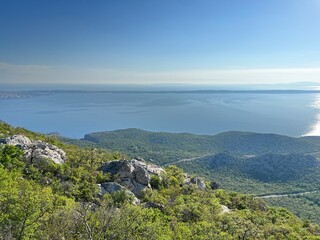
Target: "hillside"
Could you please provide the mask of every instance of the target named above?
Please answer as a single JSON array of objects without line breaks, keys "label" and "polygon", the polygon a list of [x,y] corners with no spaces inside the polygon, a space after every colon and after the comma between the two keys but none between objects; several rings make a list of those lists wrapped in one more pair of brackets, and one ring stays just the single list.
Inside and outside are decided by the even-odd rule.
[{"label": "hillside", "polygon": [[151,239],[292,239],[320,239],[320,229],[318,225],[301,220],[284,208],[268,207],[262,199],[257,199],[252,196],[223,190],[211,189],[211,182],[204,182],[201,177],[191,177],[175,166],[170,166],[164,169],[152,164],[148,164],[141,159],[121,160],[122,156],[118,154],[99,149],[83,149],[62,143],[54,138],[31,132],[21,128],[14,128],[4,123],[0,123],[0,185],[0,239]]},{"label": "hillside", "polygon": [[[109,132],[94,133],[85,135],[84,139],[78,140],[72,140],[64,139],[64,141],[82,145],[94,146],[116,151],[124,152],[132,157],[140,156],[159,165],[175,164],[189,171],[196,173],[204,173],[209,177],[218,177],[222,174],[228,178],[244,178],[259,183],[271,184],[284,186],[282,191],[286,191],[287,183],[291,185],[296,184],[297,191],[305,190],[311,190],[318,185],[319,163],[317,156],[320,149],[320,137],[307,137],[295,138],[273,134],[267,134],[236,132],[228,132],[215,135],[198,135],[183,133],[164,133],[150,132],[137,129],[128,129]],[[277,187],[269,187],[269,189],[261,191],[253,188],[249,193],[255,194],[274,193],[277,191]],[[221,183],[227,188],[234,186],[241,190],[248,191],[237,181],[233,179],[231,184]],[[226,176],[223,173],[229,172]]]},{"label": "hillside", "polygon": [[[164,133],[150,132],[137,129],[127,129],[114,131],[88,134],[81,140],[63,140],[75,144],[93,146],[124,152],[132,157],[140,156],[155,163],[162,165],[175,164],[189,173],[202,175],[211,180],[216,181],[225,189],[258,195],[290,193],[320,190],[320,169],[318,157],[320,148],[320,137],[306,137],[294,138],[280,135],[238,132],[228,132],[215,135],[198,135],[182,133]],[[288,199],[286,204],[278,199],[269,202],[278,206],[285,206],[300,216],[306,216],[307,207],[298,208]],[[317,205],[318,197],[314,197],[308,202],[312,201],[316,210],[312,211],[313,219],[320,223],[320,209]],[[304,206],[304,198],[299,198],[300,204]]]},{"label": "hillside", "polygon": [[269,153],[278,154],[284,154],[295,153],[300,154],[316,152],[320,151],[320,137],[307,137],[295,138],[273,134],[248,133],[242,132],[228,132],[215,135],[198,135],[186,133],[174,133],[152,132],[136,129],[125,129],[121,130],[86,134],[82,140],[70,139],[63,139],[64,141],[74,143],[80,145],[96,146],[112,150],[117,150],[121,152],[125,152],[131,156],[135,156],[140,155],[147,159],[151,159],[159,164],[163,164],[176,161],[184,158],[201,157],[205,155],[210,155],[226,151],[233,154],[252,155]]}]

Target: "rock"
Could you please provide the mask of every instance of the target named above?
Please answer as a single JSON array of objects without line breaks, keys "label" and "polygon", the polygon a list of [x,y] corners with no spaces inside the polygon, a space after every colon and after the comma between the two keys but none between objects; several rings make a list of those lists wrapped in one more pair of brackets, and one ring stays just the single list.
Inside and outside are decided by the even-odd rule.
[{"label": "rock", "polygon": [[206,188],[205,182],[199,177],[196,177],[192,178],[190,182],[196,185],[198,189],[203,190],[207,189]]},{"label": "rock", "polygon": [[140,203],[140,200],[136,198],[136,196],[130,191],[126,188],[117,183],[113,182],[104,182],[106,183],[98,184],[98,186],[100,189],[100,193],[103,195],[107,193],[109,193],[111,194],[118,191],[123,191],[128,195],[132,197],[132,203],[136,205]]},{"label": "rock", "polygon": [[165,171],[158,166],[152,165],[147,164],[144,160],[139,158],[139,159],[126,160],[114,161],[109,162],[103,166],[98,170],[100,170],[106,173],[110,173],[114,180],[122,186],[133,192],[137,197],[142,197],[147,189],[151,189],[150,182],[150,174],[155,174],[160,176],[160,174]]},{"label": "rock", "polygon": [[219,214],[221,215],[226,214],[231,212],[231,211],[227,206],[223,205],[221,205],[221,210]]},{"label": "rock", "polygon": [[24,151],[25,159],[34,163],[34,162],[39,161],[45,159],[51,159],[54,163],[58,164],[62,164],[67,159],[65,151],[62,150],[55,146],[42,141],[36,140],[31,140],[27,137],[23,135],[13,135],[15,136],[8,137],[0,140],[0,143],[16,146],[23,150]]},{"label": "rock", "polygon": [[146,202],[144,205],[145,208],[156,208],[160,210],[161,211],[165,210],[164,209],[164,205],[159,203],[151,202]]},{"label": "rock", "polygon": [[268,210],[267,206],[265,202],[260,202],[258,206],[261,212],[262,211],[267,211]]},{"label": "rock", "polygon": [[[109,193],[113,193],[117,191],[128,191],[125,187],[121,186],[121,185],[114,182],[107,182],[100,184],[101,186],[101,191],[104,195],[107,191]],[[132,195],[134,194],[132,193],[131,193]]]},{"label": "rock", "polygon": [[151,174],[156,175],[161,178],[161,175],[165,173],[165,170],[162,168],[154,164],[150,164],[149,162],[148,164],[143,160],[145,159],[140,158],[136,158],[131,161],[136,161],[147,170],[148,173]]},{"label": "rock", "polygon": [[14,136],[7,137],[3,139],[0,140],[0,143],[5,144],[16,146],[23,150],[28,150],[32,144],[32,141],[27,137],[23,135],[12,135]]},{"label": "rock", "polygon": [[216,190],[220,188],[220,185],[216,182],[212,182],[210,185],[210,186],[212,190]]},{"label": "rock", "polygon": [[133,160],[131,161],[134,168],[133,175],[134,173],[134,179],[139,183],[143,185],[148,185],[150,181],[150,176],[147,170],[144,166],[141,165],[141,163],[135,160]]},{"label": "rock", "polygon": [[132,187],[132,191],[137,197],[142,198],[144,196],[145,192],[147,189],[151,189],[151,188],[150,184],[146,185],[138,184],[140,183],[135,183],[133,189]]},{"label": "rock", "polygon": [[100,170],[104,172],[107,172],[113,175],[119,175],[120,178],[130,177],[131,178],[133,177],[132,173],[133,171],[133,167],[129,162],[128,160],[123,160],[119,161],[113,161],[109,162],[101,167]]},{"label": "rock", "polygon": [[184,184],[190,184],[191,180],[190,175],[188,173],[184,173]]}]

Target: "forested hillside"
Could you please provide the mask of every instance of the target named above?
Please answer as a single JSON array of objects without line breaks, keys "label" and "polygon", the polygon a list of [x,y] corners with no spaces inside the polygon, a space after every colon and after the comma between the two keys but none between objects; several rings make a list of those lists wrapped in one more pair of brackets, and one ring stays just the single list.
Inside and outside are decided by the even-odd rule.
[{"label": "forested hillside", "polygon": [[[284,208],[268,207],[264,201],[249,195],[209,188],[215,184],[205,183],[198,177],[192,178],[184,174],[180,168],[169,166],[162,170],[154,165],[149,166],[143,160],[119,161],[124,156],[118,153],[94,148],[83,149],[62,143],[54,138],[35,133],[19,128],[14,128],[4,123],[0,123],[0,138],[2,142],[0,149],[0,239],[320,239],[320,229],[317,225],[301,220]],[[139,187],[140,195],[131,192],[127,185],[128,181]],[[48,158],[50,151],[54,151],[52,159]],[[145,188],[140,186],[143,179]],[[132,169],[137,172],[131,174]],[[101,185],[105,191],[101,191]]]},{"label": "forested hillside", "polygon": [[198,135],[186,133],[174,133],[152,132],[136,129],[126,129],[107,132],[98,132],[85,135],[83,139],[79,140],[64,139],[64,141],[70,142],[81,145],[98,146],[107,149],[121,151],[133,156],[142,155],[147,159],[152,159],[158,164],[163,164],[176,161],[184,158],[201,157],[207,155],[211,155],[222,152],[227,152],[238,155],[257,155],[269,153],[278,154],[287,154],[294,153],[298,154],[315,153],[320,151],[320,137],[306,137],[296,138],[273,134],[246,133],[244,132],[228,132],[215,135]]},{"label": "forested hillside", "polygon": [[[266,134],[235,132],[230,132],[213,135],[203,135],[149,132],[137,129],[127,129],[108,132],[104,132],[88,134],[81,140],[62,139],[81,146],[97,146],[105,149],[122,151],[132,157],[140,156],[155,163],[163,165],[174,164],[193,174],[198,174],[218,183],[224,189],[257,195],[280,194],[314,191],[320,191],[320,163],[318,159],[320,148],[320,137],[305,137],[295,138],[273,134]],[[320,193],[314,193],[314,197],[304,200],[308,196],[297,198],[293,201],[288,197],[280,199],[267,199],[273,206],[285,206],[302,217],[310,216],[315,221],[320,223],[320,208],[317,204],[320,198]],[[309,212],[311,203],[313,210]],[[298,201],[301,207],[297,208]]]}]

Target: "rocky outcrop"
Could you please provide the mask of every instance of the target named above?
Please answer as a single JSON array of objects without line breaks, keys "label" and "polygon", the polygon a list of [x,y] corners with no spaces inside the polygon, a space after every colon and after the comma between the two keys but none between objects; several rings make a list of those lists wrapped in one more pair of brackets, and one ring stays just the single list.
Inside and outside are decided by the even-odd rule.
[{"label": "rocky outcrop", "polygon": [[132,203],[136,205],[140,203],[140,200],[130,191],[126,188],[117,183],[113,182],[104,182],[106,183],[98,184],[99,189],[100,187],[100,192],[102,195],[108,193],[112,194],[113,193],[119,191],[124,191],[127,195],[132,197]]},{"label": "rocky outcrop", "polygon": [[32,141],[27,137],[23,135],[14,135],[12,136],[11,136],[4,138],[0,140],[0,143],[5,144],[16,146],[23,150],[28,150],[32,144]]},{"label": "rocky outcrop", "polygon": [[231,211],[227,206],[223,205],[221,205],[221,209],[219,214],[221,215],[230,213]]},{"label": "rocky outcrop", "polygon": [[192,178],[190,182],[191,182],[191,183],[196,185],[198,189],[203,190],[207,189],[206,188],[206,187],[205,183],[203,179],[199,177],[196,177]]},{"label": "rocky outcrop", "polygon": [[191,182],[191,178],[189,174],[188,173],[184,173],[184,184],[190,184]]},{"label": "rocky outcrop", "polygon": [[148,164],[143,160],[145,159],[140,158],[136,158],[132,160],[139,162],[137,163],[140,163],[138,164],[145,168],[150,175],[156,175],[161,178],[161,175],[165,173],[165,170],[162,168],[154,164],[150,164],[149,162]]},{"label": "rocky outcrop", "polygon": [[0,140],[0,143],[5,144],[16,146],[23,150],[24,151],[24,155],[26,160],[34,163],[35,162],[45,159],[51,159],[54,163],[58,164],[62,164],[67,159],[65,151],[55,146],[42,141],[36,140],[31,140],[27,137],[23,135],[14,135]]},{"label": "rocky outcrop", "polygon": [[[104,182],[106,183],[98,184],[99,188],[100,186],[101,192],[102,194],[109,193],[113,193],[117,191],[127,191],[129,192],[125,187],[121,186],[121,185],[114,182]],[[134,193],[130,192],[131,193],[130,196],[131,194],[134,195],[132,194]]]},{"label": "rocky outcrop", "polygon": [[133,192],[136,197],[142,197],[146,189],[151,189],[150,182],[150,174],[161,175],[164,171],[163,169],[155,165],[150,165],[145,162],[141,159],[134,159],[130,160],[112,161],[103,166],[99,169],[105,173],[110,173],[113,180],[122,186]]},{"label": "rocky outcrop", "polygon": [[212,182],[210,185],[210,186],[212,190],[216,190],[220,188],[220,184],[216,182]]},{"label": "rocky outcrop", "polygon": [[[166,171],[162,168],[153,164],[147,164],[144,160],[139,158],[139,159],[126,160],[114,161],[109,162],[98,169],[105,173],[110,173],[112,182],[101,183],[102,188],[101,191],[102,195],[107,192],[111,193],[116,191],[120,191],[126,189],[133,193],[136,197],[140,198],[143,197],[144,193],[147,189],[151,189],[150,182],[150,175],[156,175],[161,178]],[[187,174],[185,174],[185,180],[184,184],[192,184],[197,188],[201,190],[206,190],[206,185],[203,179],[197,176],[192,178]],[[151,207],[160,208],[162,207],[152,203],[148,203],[145,207]]]},{"label": "rocky outcrop", "polygon": [[156,208],[160,210],[161,211],[163,211],[165,207],[164,206],[163,204],[152,202],[146,202],[143,206],[146,208]]},{"label": "rocky outcrop", "polygon": [[197,188],[201,190],[205,190],[206,189],[206,185],[204,181],[201,177],[196,176],[196,177],[191,178],[189,174],[185,173],[184,174],[184,184],[194,184]]},{"label": "rocky outcrop", "polygon": [[149,183],[150,179],[150,176],[146,169],[137,163],[137,161],[121,160],[123,161],[113,161],[106,164],[100,169],[105,173],[110,173],[113,179],[119,183],[122,186],[128,189],[133,192],[136,196],[140,197],[143,195],[143,191],[148,188],[151,188]]}]

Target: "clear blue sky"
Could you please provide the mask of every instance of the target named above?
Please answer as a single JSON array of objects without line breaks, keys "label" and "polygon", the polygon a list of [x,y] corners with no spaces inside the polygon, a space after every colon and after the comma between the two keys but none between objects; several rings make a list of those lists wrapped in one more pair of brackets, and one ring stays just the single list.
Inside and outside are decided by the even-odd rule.
[{"label": "clear blue sky", "polygon": [[320,0],[164,0],[90,0],[0,0],[0,83],[10,82],[121,83],[250,83],[309,81],[320,81]]}]

